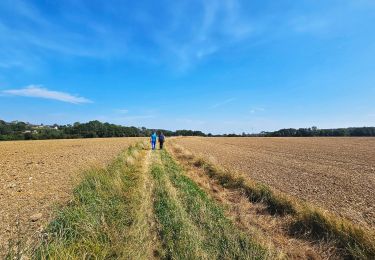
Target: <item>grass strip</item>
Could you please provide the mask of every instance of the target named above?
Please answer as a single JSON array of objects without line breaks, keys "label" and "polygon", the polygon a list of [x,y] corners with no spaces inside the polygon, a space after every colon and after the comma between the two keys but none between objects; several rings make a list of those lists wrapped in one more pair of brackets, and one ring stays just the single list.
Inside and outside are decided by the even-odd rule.
[{"label": "grass strip", "polygon": [[202,238],[200,232],[188,217],[181,205],[174,195],[175,191],[171,188],[162,166],[158,165],[153,165],[151,172],[155,180],[155,205],[154,203],[156,218],[159,224],[159,234],[162,241],[163,251],[160,256],[165,259],[206,259],[208,258],[205,252],[201,250]]},{"label": "grass strip", "polygon": [[236,228],[230,220],[225,217],[223,209],[216,204],[204,191],[199,188],[197,184],[183,174],[183,170],[172,158],[166,151],[161,151],[161,158],[162,166],[155,164],[152,168],[152,173],[157,184],[155,206],[157,219],[159,220],[161,237],[164,243],[166,254],[163,256],[168,259],[265,259],[269,257],[269,252],[260,246]]},{"label": "grass strip", "polygon": [[195,157],[192,153],[175,144],[172,148],[178,158],[185,160],[196,167],[200,167],[212,178],[216,179],[222,186],[233,189],[240,189],[246,194],[250,201],[264,203],[271,214],[289,214],[294,217],[294,221],[289,228],[292,235],[304,236],[309,238],[335,241],[336,245],[341,251],[343,256],[352,259],[375,259],[375,235],[372,231],[361,228],[350,221],[322,211],[321,209],[312,206],[267,187],[239,174],[218,166],[201,157]]},{"label": "grass strip", "polygon": [[129,148],[118,157],[114,162],[104,169],[92,169],[84,173],[83,179],[79,185],[75,188],[73,201],[65,208],[61,209],[57,216],[48,226],[46,232],[47,238],[43,240],[34,253],[34,258],[41,259],[148,259],[150,251],[144,249],[151,244],[148,227],[145,223],[145,217],[140,210],[143,201],[142,190],[145,174],[141,172],[140,158],[142,146],[138,145]]}]

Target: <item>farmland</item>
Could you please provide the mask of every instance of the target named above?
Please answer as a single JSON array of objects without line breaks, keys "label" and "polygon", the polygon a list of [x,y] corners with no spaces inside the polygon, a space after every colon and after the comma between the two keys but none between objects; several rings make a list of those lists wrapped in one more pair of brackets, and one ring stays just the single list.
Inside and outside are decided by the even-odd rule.
[{"label": "farmland", "polygon": [[[38,230],[39,236],[31,236],[30,246],[22,244],[31,232],[22,233],[23,238],[14,238],[21,246],[17,245],[6,252],[11,259],[26,256],[39,259],[51,258],[56,259],[81,259],[88,256],[99,259],[113,258],[118,259],[183,259],[236,258],[247,259],[258,258],[265,259],[274,254],[234,225],[232,221],[225,216],[223,208],[197,186],[192,180],[185,176],[183,168],[165,151],[151,151],[145,143],[139,142],[135,145],[135,139],[113,139],[112,146],[116,143],[120,151],[117,156],[113,156],[110,164],[105,164],[106,160],[99,161],[101,165],[84,171],[79,181],[72,185],[68,178],[53,179],[57,182],[54,190],[41,187],[39,193],[46,197],[50,194],[64,192],[60,198],[54,198],[61,202],[58,211],[50,211],[49,203],[40,198],[24,198],[23,201],[35,201],[46,204],[47,211],[41,211],[51,215],[51,221]],[[48,144],[60,148],[56,155],[60,159],[62,143],[57,142]],[[95,145],[101,155],[106,150],[106,146]],[[13,207],[7,207],[7,213],[13,214]],[[38,156],[46,146],[41,144],[42,149],[37,152]],[[109,149],[107,156],[115,151]],[[73,164],[82,162],[68,160]],[[21,227],[27,226],[27,223],[21,223]],[[95,153],[94,149],[85,151]],[[38,147],[40,143],[31,143]],[[86,145],[80,145],[81,150]],[[13,199],[15,203],[21,200]],[[38,205],[36,209],[43,210]],[[38,224],[45,222],[37,220]],[[71,186],[76,187],[72,191]]]},{"label": "farmland", "polygon": [[335,212],[337,215],[346,217],[362,226],[366,226],[375,229],[375,139],[371,138],[197,138],[178,138],[174,141],[193,153],[198,154],[212,161],[235,171],[241,172],[255,180],[268,185],[283,192],[307,201],[324,209]]},{"label": "farmland", "polygon": [[[166,150],[151,151],[145,138],[127,138],[14,142],[0,143],[1,153],[1,241],[3,252],[11,258],[29,257],[37,259],[82,259],[88,257],[96,259],[234,259],[313,259],[370,258],[375,256],[375,243],[372,232],[373,224],[372,194],[373,176],[372,139],[361,138],[357,139],[259,138],[210,138],[185,137],[167,139]],[[351,187],[340,174],[352,175]],[[340,204],[340,191],[343,198],[350,198],[352,203]],[[356,185],[362,185],[363,194],[357,191]],[[327,214],[320,209],[326,209],[336,215]],[[362,201],[371,207],[356,205]],[[333,178],[338,188],[329,182]],[[366,180],[357,180],[365,175]],[[300,200],[304,200],[307,204],[300,204]]]},{"label": "farmland", "polygon": [[0,142],[0,249],[6,246],[10,238],[33,236],[49,219],[55,204],[64,203],[71,198],[71,193],[77,174],[82,170],[92,166],[99,167],[111,161],[119,152],[140,139],[136,138],[116,138],[112,139],[88,139],[66,140],[31,141]]}]

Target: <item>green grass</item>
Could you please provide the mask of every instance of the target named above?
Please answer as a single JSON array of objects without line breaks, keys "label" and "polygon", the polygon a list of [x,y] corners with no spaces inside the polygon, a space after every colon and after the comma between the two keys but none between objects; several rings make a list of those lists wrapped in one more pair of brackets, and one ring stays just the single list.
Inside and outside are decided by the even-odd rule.
[{"label": "green grass", "polygon": [[177,153],[178,157],[191,163],[196,167],[200,167],[212,178],[216,179],[220,185],[230,188],[242,190],[252,202],[264,203],[271,214],[287,214],[292,215],[294,220],[289,227],[291,235],[295,235],[309,239],[327,240],[334,241],[342,256],[351,259],[375,259],[375,235],[372,231],[366,230],[358,226],[347,220],[325,212],[317,208],[273,190],[271,188],[253,181],[238,174],[222,168],[202,158],[197,158],[187,151],[178,146],[173,150]]},{"label": "green grass", "polygon": [[155,163],[152,165],[151,172],[155,180],[155,214],[160,226],[160,235],[164,250],[163,257],[167,259],[264,259],[269,257],[269,252],[264,249],[235,227],[232,222],[225,217],[223,209],[216,204],[213,200],[190,179],[183,174],[183,170],[172,158],[166,151],[161,151],[161,160],[162,164]]},{"label": "green grass", "polygon": [[144,180],[139,163],[133,161],[139,154],[140,147],[132,147],[123,153],[110,165],[105,169],[93,169],[85,172],[82,182],[75,188],[73,202],[68,206],[60,211],[57,216],[49,225],[46,231],[48,238],[44,240],[34,252],[34,258],[41,259],[143,259],[148,258],[148,250],[144,250],[150,243],[148,235],[147,225],[139,225],[142,218],[139,209],[142,204],[142,185]]},{"label": "green grass", "polygon": [[155,195],[156,199],[155,204],[155,213],[160,226],[159,232],[164,249],[162,253],[162,258],[170,258],[174,259],[178,258],[183,259],[194,259],[199,256],[203,256],[200,250],[201,239],[196,239],[200,232],[188,218],[186,213],[179,203],[172,196],[171,192],[167,187],[167,179],[161,166],[153,166],[152,173],[156,182]]}]

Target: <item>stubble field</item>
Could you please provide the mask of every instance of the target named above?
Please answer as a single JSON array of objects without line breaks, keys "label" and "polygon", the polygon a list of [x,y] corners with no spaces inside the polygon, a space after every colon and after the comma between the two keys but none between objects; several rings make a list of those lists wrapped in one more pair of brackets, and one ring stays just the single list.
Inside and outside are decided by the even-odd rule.
[{"label": "stubble field", "polygon": [[143,138],[110,138],[106,139],[86,139],[64,140],[0,142],[0,252],[4,250],[9,242],[31,239],[37,234],[50,219],[54,205],[67,202],[72,197],[72,189],[75,183],[75,176],[84,169],[95,166],[103,166],[111,161],[122,150],[142,139]]},{"label": "stubble field", "polygon": [[341,216],[349,219],[363,227],[375,229],[375,138],[209,138],[192,137],[188,138],[175,138],[175,142],[193,153],[198,154],[231,170],[242,172],[251,178],[290,195],[294,196]]}]

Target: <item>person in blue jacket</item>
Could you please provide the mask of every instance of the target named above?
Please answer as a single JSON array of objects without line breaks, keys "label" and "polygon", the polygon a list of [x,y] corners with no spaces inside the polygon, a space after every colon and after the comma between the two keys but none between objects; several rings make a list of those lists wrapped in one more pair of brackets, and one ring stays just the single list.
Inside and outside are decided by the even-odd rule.
[{"label": "person in blue jacket", "polygon": [[150,139],[152,148],[152,150],[155,150],[157,138],[157,136],[156,132],[152,132],[154,133],[152,134]]}]

